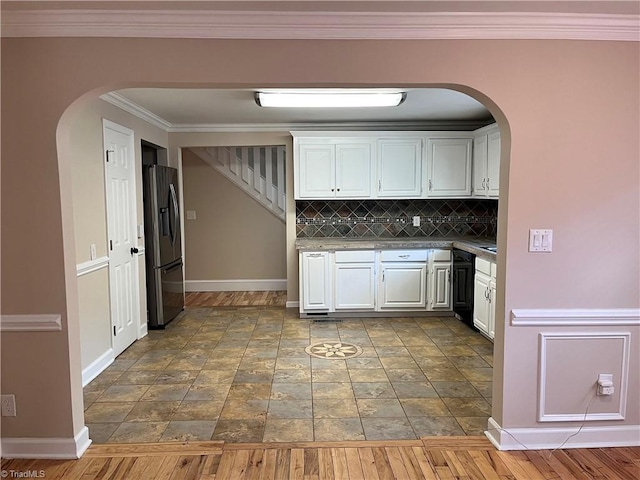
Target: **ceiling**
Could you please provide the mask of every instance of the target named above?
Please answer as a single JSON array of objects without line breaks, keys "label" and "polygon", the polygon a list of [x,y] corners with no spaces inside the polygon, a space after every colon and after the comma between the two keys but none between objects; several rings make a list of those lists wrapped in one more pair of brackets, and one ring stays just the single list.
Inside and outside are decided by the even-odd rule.
[{"label": "ceiling", "polygon": [[328,108],[312,109],[290,108],[262,108],[254,102],[254,89],[188,89],[136,88],[117,90],[116,95],[162,119],[172,127],[183,126],[199,126],[284,125],[291,129],[297,126],[344,124],[380,124],[399,123],[404,129],[413,124],[416,128],[440,124],[447,125],[458,122],[473,126],[490,124],[493,119],[490,113],[480,102],[465,94],[452,90],[436,88],[419,88],[401,89],[407,93],[405,101],[397,107],[377,108]]}]

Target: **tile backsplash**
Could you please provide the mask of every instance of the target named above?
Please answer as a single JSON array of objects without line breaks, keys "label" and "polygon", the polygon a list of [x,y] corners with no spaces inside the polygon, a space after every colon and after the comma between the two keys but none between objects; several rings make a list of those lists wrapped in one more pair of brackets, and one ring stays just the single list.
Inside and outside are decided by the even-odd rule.
[{"label": "tile backsplash", "polygon": [[[470,199],[430,200],[419,200],[392,200],[296,201],[296,233],[298,238],[321,237],[346,237],[353,238],[364,237],[387,238],[472,236],[485,237],[496,237],[498,200]],[[420,227],[413,226],[413,216],[420,216]]]}]

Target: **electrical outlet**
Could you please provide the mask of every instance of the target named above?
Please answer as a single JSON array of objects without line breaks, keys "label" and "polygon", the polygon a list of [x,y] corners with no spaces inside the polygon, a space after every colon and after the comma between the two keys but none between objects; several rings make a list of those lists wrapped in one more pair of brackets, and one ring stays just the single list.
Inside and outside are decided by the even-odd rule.
[{"label": "electrical outlet", "polygon": [[413,226],[417,227],[420,226],[421,220],[420,216],[414,216],[413,219]]},{"label": "electrical outlet", "polygon": [[16,417],[16,410],[15,395],[11,394],[6,395],[0,395],[1,415],[3,416],[12,417]]},{"label": "electrical outlet", "polygon": [[609,396],[614,394],[613,374],[599,374],[597,385],[597,395]]}]

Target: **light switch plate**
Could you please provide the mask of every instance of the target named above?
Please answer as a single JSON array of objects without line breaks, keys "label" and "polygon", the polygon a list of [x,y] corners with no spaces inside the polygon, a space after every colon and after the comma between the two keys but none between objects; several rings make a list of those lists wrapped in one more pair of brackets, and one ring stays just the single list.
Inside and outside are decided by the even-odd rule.
[{"label": "light switch plate", "polygon": [[196,218],[196,211],[187,211],[187,219],[190,220],[195,220]]},{"label": "light switch plate", "polygon": [[550,229],[531,229],[529,232],[529,252],[552,252],[552,239],[553,231]]}]

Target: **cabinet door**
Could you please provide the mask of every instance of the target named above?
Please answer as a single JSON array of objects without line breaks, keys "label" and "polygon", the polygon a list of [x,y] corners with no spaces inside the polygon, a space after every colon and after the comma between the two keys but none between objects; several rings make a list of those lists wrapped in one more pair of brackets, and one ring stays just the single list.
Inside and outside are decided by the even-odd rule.
[{"label": "cabinet door", "polygon": [[310,144],[299,144],[298,167],[298,198],[335,198],[335,145]]},{"label": "cabinet door", "polygon": [[495,335],[495,315],[496,307],[495,303],[496,295],[496,285],[495,281],[491,280],[489,286],[489,309],[488,334],[489,338],[493,339]]},{"label": "cabinet door", "polygon": [[499,197],[499,177],[500,169],[501,147],[501,140],[500,131],[491,133],[488,135],[487,156],[487,192],[489,197]]},{"label": "cabinet door", "polygon": [[434,262],[432,269],[431,295],[430,302],[431,309],[436,310],[451,310],[451,282],[450,280],[451,264],[446,262]]},{"label": "cabinet door", "polygon": [[381,268],[379,295],[380,305],[380,309],[426,309],[426,264],[402,263],[392,264],[386,264],[382,263]]},{"label": "cabinet door", "polygon": [[490,277],[476,271],[474,286],[474,315],[473,313],[474,326],[487,335],[489,334],[489,305],[488,301]]},{"label": "cabinet door", "polygon": [[486,197],[487,193],[486,188],[486,182],[487,176],[486,172],[487,162],[487,135],[482,135],[475,138],[473,145],[473,156],[472,175],[473,179],[472,188],[473,197]]},{"label": "cabinet door", "polygon": [[357,198],[366,198],[371,196],[371,174],[372,152],[371,144],[364,143],[362,144],[336,144],[335,149],[336,158],[335,167],[335,174],[336,178],[335,193],[336,197]]},{"label": "cabinet door", "polygon": [[302,306],[301,311],[314,310],[322,310],[327,311],[331,309],[331,290],[330,259],[329,252],[301,252],[301,304]]},{"label": "cabinet door", "polygon": [[335,281],[334,298],[335,310],[346,310],[350,309],[367,310],[371,310],[375,308],[374,297],[375,292],[374,273],[374,263],[361,263],[349,264],[335,264]]},{"label": "cabinet door", "polygon": [[401,138],[397,139],[388,138],[379,140],[377,144],[378,148],[378,197],[402,198],[407,197],[417,197],[421,196],[422,172],[422,138]]},{"label": "cabinet door", "polygon": [[428,139],[427,162],[428,169],[427,180],[427,197],[467,197],[471,195],[471,163],[472,139],[458,138],[451,139]]}]

